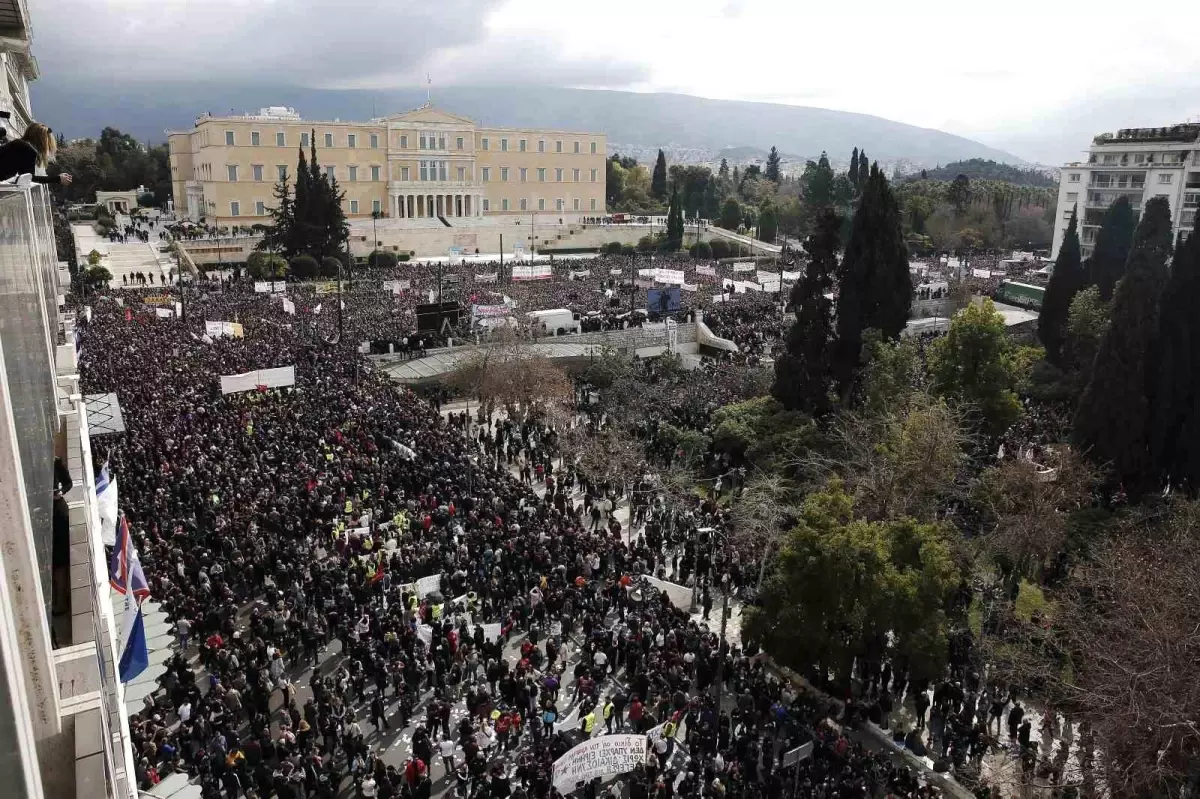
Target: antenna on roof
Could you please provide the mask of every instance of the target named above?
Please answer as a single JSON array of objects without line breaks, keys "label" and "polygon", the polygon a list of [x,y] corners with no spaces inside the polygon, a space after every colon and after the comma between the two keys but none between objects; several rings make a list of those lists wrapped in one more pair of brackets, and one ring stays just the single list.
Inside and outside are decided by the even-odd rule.
[{"label": "antenna on roof", "polygon": [[432,82],[431,75],[427,72],[427,105],[431,105],[431,91],[430,87]]}]

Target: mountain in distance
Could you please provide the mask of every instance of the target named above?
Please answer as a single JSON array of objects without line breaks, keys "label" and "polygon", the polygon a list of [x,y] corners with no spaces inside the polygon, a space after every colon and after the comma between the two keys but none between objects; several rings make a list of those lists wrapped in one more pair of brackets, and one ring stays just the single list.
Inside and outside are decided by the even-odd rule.
[{"label": "mountain in distance", "polygon": [[[969,160],[953,162],[937,168],[924,170],[924,177],[931,180],[952,181],[959,175],[964,175],[971,180],[995,180],[1023,186],[1046,188],[1058,185],[1057,171],[1044,168],[1024,168],[994,161],[975,158]],[[904,175],[907,180],[921,179],[920,172]]]},{"label": "mountain in distance", "polygon": [[[863,114],[808,107],[753,102],[714,100],[684,95],[539,87],[446,87],[433,90],[433,105],[470,117],[483,125],[604,132],[611,152],[621,147],[715,154],[728,147],[747,147],[766,152],[772,146],[799,159],[816,157],[823,150],[846,160],[852,147],[865,148],[873,160],[931,166],[975,157],[1022,165],[1019,157],[959,136]],[[332,90],[279,86],[216,86],[210,83],[144,82],[80,82],[75,75],[47,74],[30,86],[36,117],[71,138],[95,136],[106,126],[116,127],[143,141],[162,142],[167,130],[190,130],[197,116],[207,111],[216,115],[244,113],[273,105],[291,106],[308,121],[363,120],[418,107],[426,101],[425,88],[386,90]]]}]

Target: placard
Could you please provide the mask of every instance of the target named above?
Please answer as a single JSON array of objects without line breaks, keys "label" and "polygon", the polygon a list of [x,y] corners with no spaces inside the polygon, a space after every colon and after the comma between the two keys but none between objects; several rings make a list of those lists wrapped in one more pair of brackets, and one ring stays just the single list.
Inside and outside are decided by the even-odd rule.
[{"label": "placard", "polygon": [[228,394],[256,390],[263,390],[271,388],[291,386],[295,384],[295,371],[294,366],[288,366],[220,377],[222,394]]},{"label": "placard", "polygon": [[555,788],[564,795],[571,793],[579,783],[586,784],[596,777],[602,778],[627,773],[646,762],[647,740],[644,735],[618,734],[589,739],[571,749],[553,764],[553,783]]},{"label": "placard", "polygon": [[417,591],[418,597],[422,599],[426,596],[435,592],[440,591],[441,585],[441,575],[437,574],[431,576],[420,578],[417,582]]},{"label": "placard", "polygon": [[733,264],[733,270],[735,273],[742,272],[751,272],[756,271],[756,265],[752,262],[742,262]]},{"label": "placard", "polygon": [[482,627],[484,637],[486,641],[495,641],[499,640],[501,634],[502,626],[500,622],[494,622],[496,623],[483,624]]},{"label": "placard", "polygon": [[142,298],[143,304],[150,305],[169,305],[173,304],[173,298],[168,295],[154,295],[152,296],[146,296]]},{"label": "placard", "polygon": [[715,268],[711,266],[698,266],[695,270],[697,274],[712,277],[716,277],[717,273]]},{"label": "placard", "polygon": [[256,281],[254,284],[254,289],[256,293],[263,293],[284,292],[286,289],[286,282],[281,280],[279,281]]},{"label": "placard", "polygon": [[474,279],[476,283],[494,283],[497,281],[498,273],[491,273],[489,274],[476,274]]},{"label": "placard", "polygon": [[205,327],[206,335],[214,338],[223,336],[228,337],[241,338],[244,334],[243,326],[239,323],[215,321],[205,321]]}]

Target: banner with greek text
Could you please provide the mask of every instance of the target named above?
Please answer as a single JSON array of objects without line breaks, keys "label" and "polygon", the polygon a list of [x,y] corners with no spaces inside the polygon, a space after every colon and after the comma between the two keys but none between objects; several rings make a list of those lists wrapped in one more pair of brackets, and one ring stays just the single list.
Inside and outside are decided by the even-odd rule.
[{"label": "banner with greek text", "polygon": [[756,271],[756,265],[752,262],[733,263],[733,270],[735,273],[742,272],[751,272]]},{"label": "banner with greek text", "polygon": [[422,578],[417,581],[417,591],[418,597],[423,599],[425,596],[441,590],[441,575],[437,574]]},{"label": "banner with greek text", "polygon": [[596,777],[604,778],[629,772],[646,761],[647,740],[644,735],[618,734],[589,739],[571,749],[553,764],[553,783],[555,788],[564,795],[571,793],[579,784],[586,784]]},{"label": "banner with greek text", "polygon": [[489,274],[476,274],[474,279],[476,283],[497,283],[498,273],[491,273]]},{"label": "banner with greek text", "polygon": [[698,266],[695,270],[697,274],[712,277],[716,277],[717,273],[715,268],[711,266]]},{"label": "banner with greek text", "polygon": [[256,293],[263,293],[284,292],[286,288],[286,282],[280,280],[278,281],[256,281],[254,285],[254,289]]},{"label": "banner with greek text", "polygon": [[220,381],[222,394],[227,394],[271,388],[291,386],[295,384],[295,371],[294,366],[260,370],[241,374],[221,376]]},{"label": "banner with greek text", "polygon": [[512,273],[511,277],[513,281],[530,280],[543,280],[552,278],[552,268],[548,265],[532,265],[530,266],[517,266],[512,268]]}]

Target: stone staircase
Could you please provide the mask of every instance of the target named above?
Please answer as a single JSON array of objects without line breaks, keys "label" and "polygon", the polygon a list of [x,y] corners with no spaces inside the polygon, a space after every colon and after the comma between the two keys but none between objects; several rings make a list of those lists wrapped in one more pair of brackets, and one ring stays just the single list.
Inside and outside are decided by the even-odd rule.
[{"label": "stone staircase", "polygon": [[158,251],[159,241],[153,238],[149,244],[138,241],[116,243],[99,236],[89,223],[71,225],[80,258],[86,261],[87,254],[94,250],[102,255],[100,263],[113,275],[112,286],[117,287],[122,285],[122,277],[130,279],[136,273],[155,276],[155,286],[161,281],[169,281],[169,276],[174,266],[173,259],[169,253],[162,253]]}]

